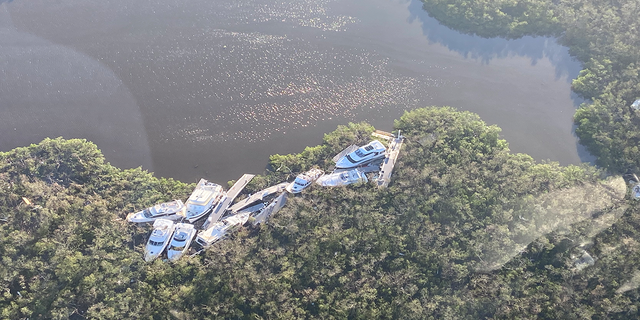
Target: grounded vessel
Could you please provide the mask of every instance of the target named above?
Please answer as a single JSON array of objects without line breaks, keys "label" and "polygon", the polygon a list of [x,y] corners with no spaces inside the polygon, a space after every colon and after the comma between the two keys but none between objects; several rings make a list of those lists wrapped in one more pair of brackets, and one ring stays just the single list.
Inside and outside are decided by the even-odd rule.
[{"label": "grounded vessel", "polygon": [[248,219],[250,214],[251,213],[247,212],[236,214],[223,219],[220,221],[213,224],[207,229],[199,232],[196,242],[202,246],[202,247],[206,247],[214,243],[219,240],[223,239],[228,233],[233,231],[237,229],[244,224]]},{"label": "grounded vessel", "polygon": [[342,157],[336,161],[336,168],[354,168],[360,166],[377,159],[384,158],[386,149],[379,140],[373,140],[373,141]]},{"label": "grounded vessel", "polygon": [[169,202],[162,203],[138,212],[128,214],[126,219],[130,222],[138,223],[149,222],[156,220],[160,218],[172,220],[179,220],[185,218],[186,211],[186,207],[180,199]]},{"label": "grounded vessel", "polygon": [[154,229],[151,234],[148,240],[145,250],[145,261],[149,262],[153,260],[159,256],[163,252],[170,240],[175,228],[175,225],[173,221],[165,219],[159,219],[154,222]]},{"label": "grounded vessel", "polygon": [[346,171],[335,172],[331,174],[325,175],[316,180],[316,183],[322,186],[328,187],[343,186],[359,182],[365,183],[369,181],[368,180],[365,173],[357,168],[352,170]]},{"label": "grounded vessel", "polygon": [[192,193],[186,202],[186,218],[189,222],[193,222],[201,218],[212,211],[213,207],[225,196],[225,192],[221,186],[217,184],[209,182],[205,179],[201,179]]},{"label": "grounded vessel", "polygon": [[319,169],[315,168],[308,171],[297,176],[293,182],[286,187],[287,191],[294,194],[299,193],[324,174],[324,171]]},{"label": "grounded vessel", "polygon": [[175,225],[175,230],[167,251],[167,256],[170,261],[175,261],[181,258],[188,249],[196,233],[195,225],[184,223],[179,223]]}]

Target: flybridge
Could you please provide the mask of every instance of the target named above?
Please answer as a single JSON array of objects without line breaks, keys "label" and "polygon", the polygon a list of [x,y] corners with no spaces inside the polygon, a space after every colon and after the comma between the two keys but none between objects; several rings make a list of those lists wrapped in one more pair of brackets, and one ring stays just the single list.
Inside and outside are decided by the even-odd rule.
[{"label": "flybridge", "polygon": [[[388,149],[379,140],[374,140],[362,147],[351,145],[334,157],[336,168],[328,174],[317,168],[301,174],[292,182],[283,182],[264,189],[231,206],[233,202],[255,175],[245,173],[226,193],[220,185],[201,179],[185,204],[180,200],[159,204],[135,214],[130,214],[128,220],[135,223],[154,222],[154,230],[149,238],[145,252],[145,258],[148,262],[161,255],[171,242],[169,260],[177,260],[188,251],[190,245],[195,242],[204,248],[220,240],[249,221],[254,226],[266,222],[268,218],[285,206],[288,193],[300,193],[314,182],[325,187],[343,186],[360,182],[365,183],[369,181],[367,174],[377,172],[373,178],[378,188],[384,188],[389,184],[394,166],[404,139],[400,132],[395,136],[388,132],[376,131],[371,135],[389,141]],[[173,220],[187,220],[192,224],[182,223],[176,224]],[[209,216],[204,223],[198,223],[204,216]],[[151,211],[157,214],[144,214]],[[174,235],[174,230],[181,230],[178,232]],[[196,241],[191,242],[195,236]]]}]

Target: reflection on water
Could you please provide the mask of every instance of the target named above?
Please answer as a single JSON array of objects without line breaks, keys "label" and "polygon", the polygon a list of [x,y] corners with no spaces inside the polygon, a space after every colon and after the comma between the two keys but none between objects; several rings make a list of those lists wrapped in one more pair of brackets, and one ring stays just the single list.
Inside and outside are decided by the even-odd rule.
[{"label": "reflection on water", "polygon": [[525,37],[514,40],[508,40],[501,38],[484,38],[477,36],[461,34],[440,24],[425,11],[420,0],[410,0],[408,7],[410,14],[408,22],[418,21],[422,26],[422,32],[431,42],[441,44],[467,58],[478,59],[485,63],[489,63],[493,59],[507,58],[515,55],[527,57],[534,66],[541,58],[550,60],[556,71],[556,77],[569,81],[582,70],[580,64],[575,62],[568,54],[568,48],[557,45],[553,39],[544,37]]},{"label": "reflection on water", "polygon": [[66,47],[54,44],[32,35],[19,32],[14,28],[10,16],[6,10],[6,4],[0,4],[0,146],[3,151],[19,146],[23,146],[38,142],[46,137],[85,138],[96,142],[102,149],[108,160],[130,167],[143,166],[152,170],[152,162],[141,115],[131,94],[118,78],[109,69],[90,57]]},{"label": "reflection on water", "polygon": [[[574,107],[568,81],[577,74],[578,64],[571,61],[565,49],[546,38],[527,38],[519,40],[483,39],[461,34],[440,26],[423,12],[418,1],[352,0],[299,0],[284,2],[269,0],[231,1],[180,0],[98,1],[62,0],[58,1],[30,0],[6,4],[21,35],[31,34],[90,59],[105,68],[91,74],[113,75],[110,81],[95,77],[79,86],[50,79],[57,86],[63,85],[66,91],[38,91],[53,118],[70,121],[69,101],[82,101],[83,105],[105,112],[99,126],[89,125],[78,135],[94,140],[105,149],[108,160],[121,167],[142,165],[159,175],[194,182],[202,176],[220,182],[236,178],[245,172],[261,172],[270,154],[300,152],[305,146],[320,143],[323,133],[349,121],[369,121],[381,129],[390,130],[394,119],[407,110],[428,105],[449,105],[479,113],[487,122],[501,126],[514,151],[531,153],[536,158],[557,160],[564,164],[580,162],[571,126]],[[124,127],[144,128],[154,166],[132,158],[124,160],[115,156],[136,153],[118,144],[132,140],[118,138]],[[30,108],[30,101],[20,98],[34,93],[29,86],[14,86],[2,99],[3,103],[10,101],[17,107],[4,111],[8,118],[20,118],[19,109]],[[26,81],[40,81],[28,66],[40,58],[27,56],[21,63],[0,69]],[[87,72],[87,66],[66,61],[53,71],[71,77]],[[4,151],[17,143],[37,142],[39,138],[12,136],[0,145]],[[65,134],[25,124],[25,128],[40,136]]]}]

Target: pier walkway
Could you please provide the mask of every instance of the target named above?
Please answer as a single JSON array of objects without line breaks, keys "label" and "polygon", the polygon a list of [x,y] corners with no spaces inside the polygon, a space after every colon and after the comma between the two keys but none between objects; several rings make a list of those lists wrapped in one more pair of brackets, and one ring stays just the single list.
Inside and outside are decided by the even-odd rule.
[{"label": "pier walkway", "polygon": [[212,212],[204,224],[202,229],[206,229],[210,224],[218,221],[222,216],[229,206],[250,181],[256,176],[252,174],[244,174],[228,191],[224,200],[217,205]]},{"label": "pier walkway", "polygon": [[379,176],[376,181],[378,188],[383,188],[387,187],[390,181],[391,175],[404,140],[404,138],[399,132],[397,137],[391,140],[389,146],[387,150],[387,154],[380,170]]}]

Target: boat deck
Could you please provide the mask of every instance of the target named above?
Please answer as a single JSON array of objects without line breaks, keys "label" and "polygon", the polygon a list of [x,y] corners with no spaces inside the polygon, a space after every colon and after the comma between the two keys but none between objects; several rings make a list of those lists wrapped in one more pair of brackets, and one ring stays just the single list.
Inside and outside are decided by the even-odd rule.
[{"label": "boat deck", "polygon": [[332,159],[333,162],[337,162],[337,161],[345,156],[350,153],[353,152],[359,148],[357,145],[350,145],[335,156]]}]

